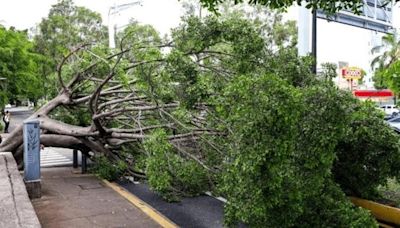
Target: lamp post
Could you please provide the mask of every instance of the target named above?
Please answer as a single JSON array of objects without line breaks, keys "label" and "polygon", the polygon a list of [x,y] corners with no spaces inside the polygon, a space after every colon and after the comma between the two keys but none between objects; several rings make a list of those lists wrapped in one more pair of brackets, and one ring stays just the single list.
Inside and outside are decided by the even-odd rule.
[{"label": "lamp post", "polygon": [[116,46],[115,42],[116,28],[116,22],[113,20],[115,19],[114,16],[115,15],[121,11],[125,10],[133,6],[140,5],[141,5],[141,1],[140,0],[138,1],[131,2],[129,3],[117,5],[114,1],[113,7],[112,5],[109,9],[108,16],[108,29],[109,43],[109,47],[111,48],[115,48]]}]

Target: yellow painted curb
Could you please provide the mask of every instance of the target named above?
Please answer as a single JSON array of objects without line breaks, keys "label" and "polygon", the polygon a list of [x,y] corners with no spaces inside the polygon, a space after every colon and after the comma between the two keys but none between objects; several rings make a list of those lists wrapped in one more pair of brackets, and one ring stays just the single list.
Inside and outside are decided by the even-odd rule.
[{"label": "yellow painted curb", "polygon": [[176,228],[180,226],[178,226],[167,218],[152,207],[121,187],[114,183],[112,183],[106,180],[102,180],[106,185],[114,190],[138,208],[155,221],[161,226],[165,228]]},{"label": "yellow painted curb", "polygon": [[378,222],[379,227],[384,228],[394,228],[394,227],[389,225]]},{"label": "yellow painted curb", "polygon": [[398,208],[392,207],[374,202],[372,201],[362,199],[354,197],[350,197],[350,200],[356,205],[364,208],[370,210],[373,215],[373,216],[379,220],[393,224],[400,225],[400,209]]}]

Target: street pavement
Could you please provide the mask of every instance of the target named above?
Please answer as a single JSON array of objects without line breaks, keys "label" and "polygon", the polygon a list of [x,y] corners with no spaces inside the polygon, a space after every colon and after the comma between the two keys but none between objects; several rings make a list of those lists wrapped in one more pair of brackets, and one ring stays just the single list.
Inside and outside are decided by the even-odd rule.
[{"label": "street pavement", "polygon": [[[72,166],[73,160],[73,150],[71,149],[59,148],[49,147],[45,147],[45,148],[41,150],[40,159],[40,166],[43,167],[49,167],[68,166]],[[81,155],[79,151],[78,153],[78,164],[80,164],[81,159]]]},{"label": "street pavement", "polygon": [[99,179],[92,175],[78,173],[79,170],[75,170],[70,167],[57,167],[55,168],[42,168],[41,172],[42,176],[41,180],[42,186],[42,197],[39,199],[33,199],[32,203],[41,224],[43,228],[98,227],[126,227],[147,228],[160,227],[156,222],[112,189],[108,187]]}]

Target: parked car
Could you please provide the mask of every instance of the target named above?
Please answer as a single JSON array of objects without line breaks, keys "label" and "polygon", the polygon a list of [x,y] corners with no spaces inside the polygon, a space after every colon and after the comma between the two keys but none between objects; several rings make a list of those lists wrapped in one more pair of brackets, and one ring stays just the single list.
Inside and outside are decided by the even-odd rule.
[{"label": "parked car", "polygon": [[385,115],[384,120],[389,120],[394,118],[400,116],[400,112],[393,112],[393,114],[391,115]]},{"label": "parked car", "polygon": [[387,123],[398,132],[400,132],[400,115],[397,115],[397,116],[391,119],[387,120]]},{"label": "parked car", "polygon": [[395,113],[399,113],[400,111],[395,105],[383,105],[379,107],[381,108],[380,109],[384,111],[387,116],[390,116],[394,114]]}]

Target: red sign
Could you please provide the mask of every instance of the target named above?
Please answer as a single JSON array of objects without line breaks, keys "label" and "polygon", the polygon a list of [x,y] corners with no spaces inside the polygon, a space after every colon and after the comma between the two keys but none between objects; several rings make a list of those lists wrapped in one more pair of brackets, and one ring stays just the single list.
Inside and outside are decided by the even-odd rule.
[{"label": "red sign", "polygon": [[356,97],[393,97],[394,95],[392,91],[388,90],[356,90],[353,92]]}]

